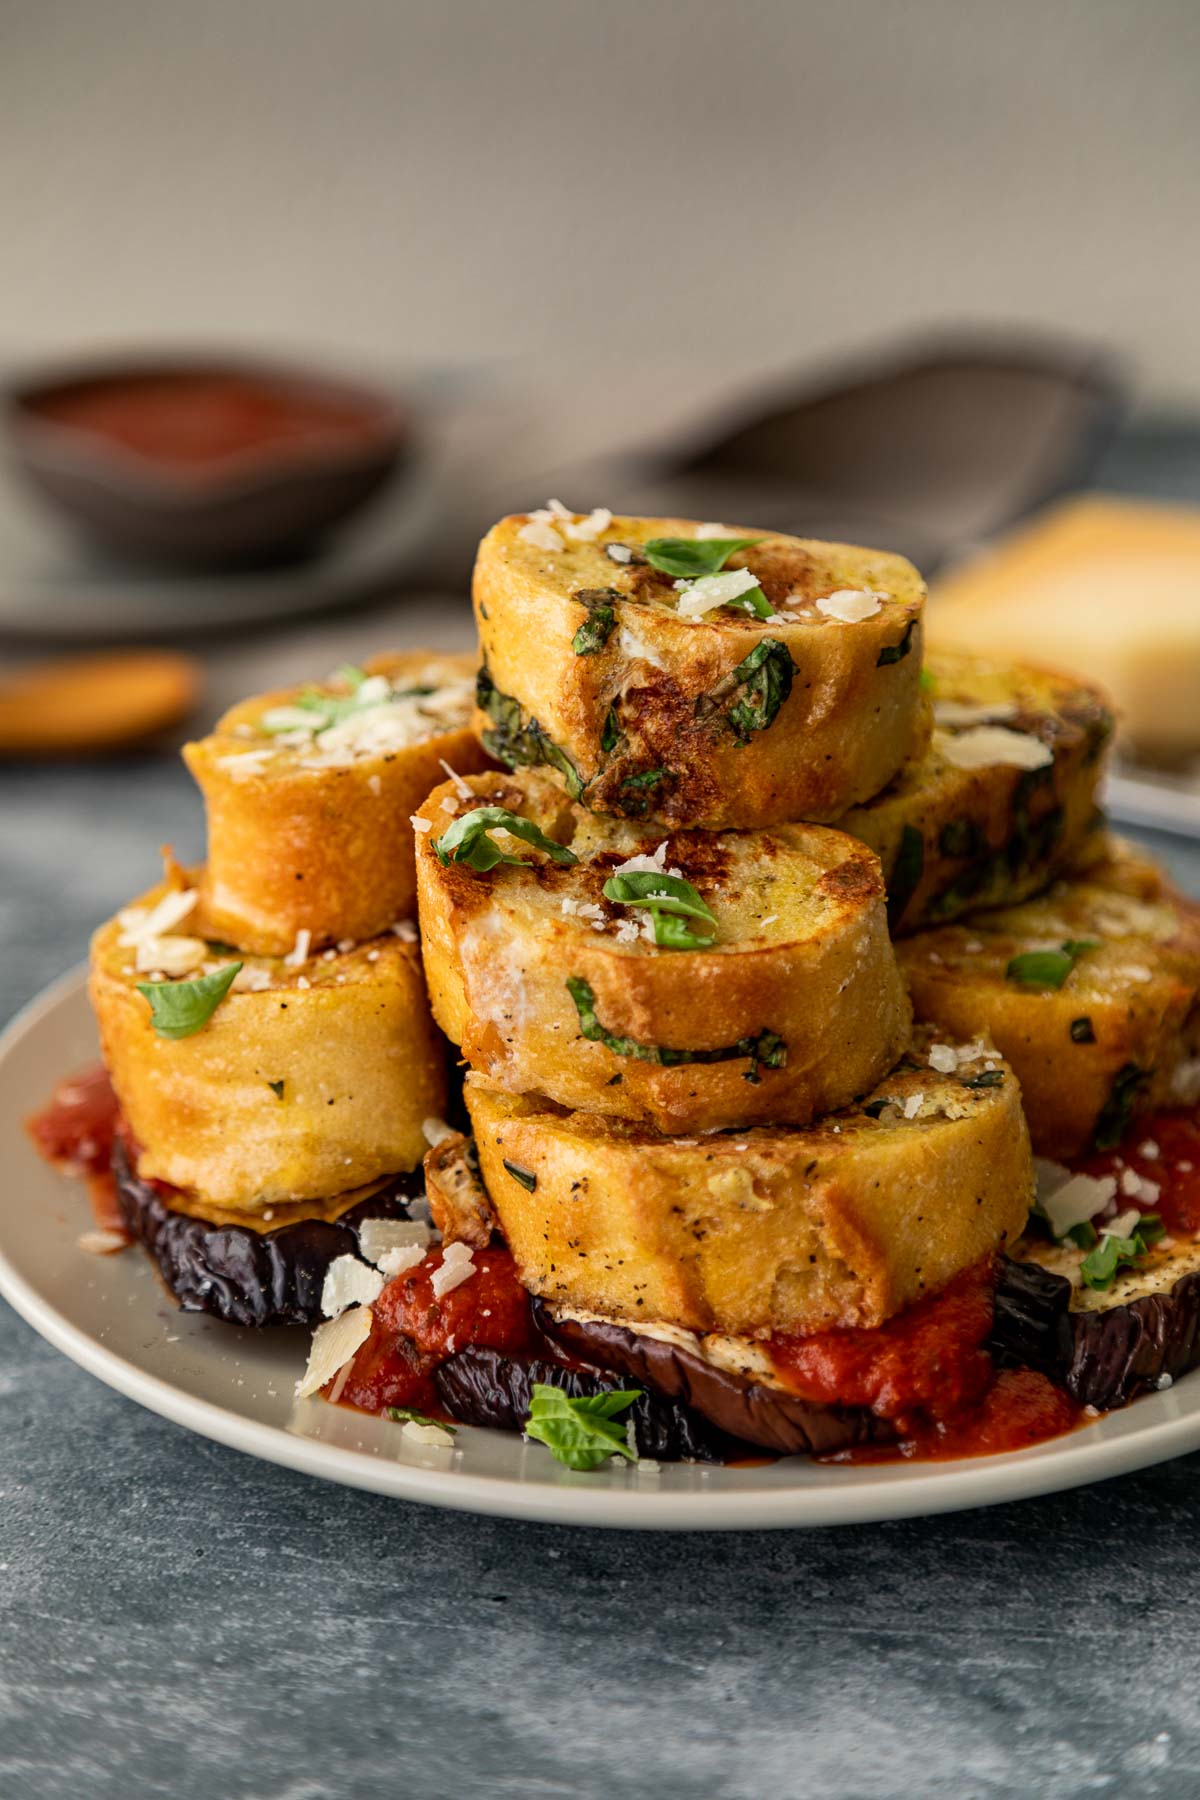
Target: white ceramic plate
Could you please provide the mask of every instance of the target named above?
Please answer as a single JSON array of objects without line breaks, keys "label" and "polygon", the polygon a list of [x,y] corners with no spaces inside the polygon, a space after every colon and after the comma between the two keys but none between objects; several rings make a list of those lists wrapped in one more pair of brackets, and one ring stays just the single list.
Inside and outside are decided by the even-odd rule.
[{"label": "white ceramic plate", "polygon": [[590,1476],[563,1470],[542,1447],[505,1433],[463,1428],[452,1451],[410,1445],[396,1425],[313,1400],[294,1402],[293,1387],[305,1363],[307,1334],[299,1330],[253,1333],[174,1310],[140,1251],[99,1259],[76,1248],[91,1220],[84,1188],[49,1171],[27,1142],[21,1122],[45,1100],[56,1079],[95,1060],[97,1039],[78,972],[61,980],[21,1015],[0,1040],[0,1130],[6,1177],[0,1197],[0,1291],[34,1328],[87,1371],[142,1405],[209,1438],[306,1473],[408,1499],[464,1510],[565,1523],[635,1528],[736,1529],[857,1523],[993,1504],[1093,1482],[1164,1460],[1200,1447],[1200,1373],[1058,1441],[1018,1454],[938,1464],[820,1467],[795,1458],[752,1469],[667,1466],[656,1477],[609,1466]]}]

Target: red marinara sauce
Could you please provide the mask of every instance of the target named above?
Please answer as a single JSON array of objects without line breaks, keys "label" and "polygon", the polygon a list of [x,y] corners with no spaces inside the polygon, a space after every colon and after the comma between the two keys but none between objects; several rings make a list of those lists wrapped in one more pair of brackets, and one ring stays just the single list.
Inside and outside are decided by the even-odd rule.
[{"label": "red marinara sauce", "polygon": [[27,1130],[41,1156],[64,1173],[86,1179],[95,1223],[101,1229],[129,1237],[110,1167],[114,1139],[120,1125],[119,1107],[107,1070],[100,1064],[58,1082],[47,1106],[26,1121]]},{"label": "red marinara sauce", "polygon": [[949,1458],[1017,1450],[1074,1428],[1079,1413],[1071,1399],[1042,1375],[1027,1369],[997,1371],[985,1346],[992,1325],[995,1264],[988,1257],[880,1328],[832,1330],[803,1337],[775,1337],[770,1348],[780,1376],[801,1396],[823,1403],[866,1407],[897,1426],[897,1443],[839,1452],[828,1460],[875,1461],[902,1458]]},{"label": "red marinara sauce", "polygon": [[47,1106],[26,1121],[26,1127],[40,1155],[64,1172],[78,1176],[108,1171],[119,1114],[118,1103],[107,1070],[100,1064],[58,1082]]},{"label": "red marinara sauce", "polygon": [[114,376],[69,384],[36,396],[29,404],[38,416],[98,439],[119,450],[158,465],[179,478],[222,474],[227,465],[249,458],[290,459],[352,451],[376,444],[380,435],[380,410],[364,397],[316,382],[233,370],[196,370]]},{"label": "red marinara sauce", "polygon": [[[1187,1236],[1200,1232],[1200,1109],[1162,1111],[1137,1120],[1121,1144],[1111,1151],[1098,1152],[1072,1162],[1073,1168],[1094,1176],[1116,1175],[1121,1205],[1131,1204],[1159,1214],[1168,1233]],[[1132,1170],[1145,1182],[1152,1182],[1159,1190],[1155,1198],[1144,1188],[1130,1199],[1120,1192],[1120,1176],[1127,1170]]]},{"label": "red marinara sauce", "polygon": [[439,1299],[433,1291],[432,1276],[442,1263],[441,1249],[431,1251],[422,1262],[389,1283],[372,1305],[372,1332],[357,1352],[338,1399],[372,1413],[394,1406],[436,1413],[440,1407],[431,1377],[440,1363],[468,1345],[478,1345],[516,1356],[537,1348],[527,1293],[520,1284],[512,1256],[505,1248],[475,1251],[473,1275]]}]

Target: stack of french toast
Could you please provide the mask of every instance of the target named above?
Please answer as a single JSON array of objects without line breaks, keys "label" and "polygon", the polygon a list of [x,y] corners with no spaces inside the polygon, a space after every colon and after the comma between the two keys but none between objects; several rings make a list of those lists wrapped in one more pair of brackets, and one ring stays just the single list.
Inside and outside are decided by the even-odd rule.
[{"label": "stack of french toast", "polygon": [[1174,1377],[1200,1358],[1200,915],[1146,858],[1107,836],[1097,798],[1113,721],[1103,695],[1081,678],[924,649],[925,588],[900,556],[723,525],[571,512],[557,503],[500,522],[481,543],[473,586],[480,659],[408,652],[238,706],[184,755],[207,804],[208,862],[180,868],[96,933],[90,987],[117,1106],[112,1168],[123,1215],[181,1304],[242,1324],[317,1324],[301,1392],[390,1413],[426,1443],[448,1443],[454,1422],[523,1429],[569,1465],[774,1453],[935,1455],[1021,1447]]}]

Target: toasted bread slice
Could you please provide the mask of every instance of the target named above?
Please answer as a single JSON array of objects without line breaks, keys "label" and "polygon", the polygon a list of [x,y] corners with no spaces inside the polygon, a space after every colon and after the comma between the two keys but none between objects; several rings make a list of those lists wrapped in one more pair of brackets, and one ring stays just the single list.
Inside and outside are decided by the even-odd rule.
[{"label": "toasted bread slice", "polygon": [[[89,992],[99,1025],[103,1055],[138,1151],[137,1175],[163,1181],[232,1212],[259,1211],[276,1203],[320,1199],[417,1165],[427,1148],[421,1121],[445,1110],[446,1082],[443,1052],[429,1013],[417,944],[389,934],[351,950],[286,960],[245,956],[179,933],[192,916],[185,883],[179,877],[153,890],[98,930],[93,939]],[[189,980],[238,962],[243,966],[234,986],[193,1034],[173,1040],[155,1032],[150,1004],[137,987],[163,975]],[[183,911],[170,932],[146,934],[162,901],[179,892]]]},{"label": "toasted bread slice", "polygon": [[185,761],[204,794],[208,823],[208,857],[203,898],[204,921],[211,934],[259,955],[285,955],[303,929],[314,946],[366,939],[415,914],[415,883],[409,815],[449,766],[472,772],[488,762],[470,728],[474,659],[416,651],[380,656],[367,665],[356,694],[349,679],[340,677],[318,687],[283,690],[244,701],[223,715],[212,735],[183,747]]},{"label": "toasted bread slice", "polygon": [[665,1139],[641,1127],[502,1093],[472,1074],[465,1088],[483,1178],[525,1285],[549,1302],[628,1320],[648,1319],[698,1332],[758,1337],[844,1326],[874,1327],[1022,1231],[1033,1191],[1032,1161],[1016,1081],[1000,1061],[980,1046],[969,1047],[952,1073],[939,1074],[929,1063],[931,1037],[926,1031],[868,1101],[803,1129],[760,1127],[738,1134]]},{"label": "toasted bread slice", "polygon": [[[664,1131],[694,1131],[767,1121],[803,1124],[869,1090],[894,1063],[907,1041],[912,1017],[888,935],[878,860],[857,841],[819,826],[793,825],[752,832],[659,831],[586,813],[543,775],[483,774],[435,789],[417,815],[419,904],[428,982],[436,1019],[471,1064],[508,1091],[542,1093],[558,1104],[651,1124]],[[524,862],[480,872],[465,863],[440,860],[439,846],[452,821],[486,805],[531,819],[578,859],[566,868],[517,843]],[[649,911],[605,899],[604,884],[631,859],[690,883],[714,918],[673,920],[712,940],[709,948],[659,948]]]},{"label": "toasted bread slice", "polygon": [[874,800],[847,813],[837,824],[875,849],[883,865],[893,932],[906,933],[980,907],[1012,904],[1044,888],[1056,873],[1086,857],[1100,819],[1095,796],[1114,719],[1101,691],[1081,680],[1022,664],[1009,664],[938,650],[926,660],[936,722],[932,740]]},{"label": "toasted bread slice", "polygon": [[543,762],[595,811],[689,826],[750,828],[803,819],[827,821],[883,788],[917,744],[925,727],[919,687],[925,589],[915,569],[899,556],[738,527],[723,528],[726,538],[754,540],[725,559],[724,571],[756,576],[764,618],[722,604],[700,613],[703,590],[685,591],[646,558],[653,540],[695,540],[701,553],[718,533],[689,520],[621,517],[606,523],[515,515],[496,524],[479,547],[473,594],[484,662],[478,723],[490,752],[510,767]]},{"label": "toasted bread slice", "polygon": [[[953,1035],[989,1034],[1018,1075],[1035,1152],[1059,1158],[1115,1144],[1134,1115],[1200,1099],[1200,907],[1174,892],[1150,860],[1111,840],[1111,858],[1079,876],[1060,880],[1042,897],[920,934],[898,946],[918,1017]],[[1014,960],[1050,951],[1049,981],[1041,964]],[[1052,954],[1065,944],[1092,946],[1065,960]]]}]

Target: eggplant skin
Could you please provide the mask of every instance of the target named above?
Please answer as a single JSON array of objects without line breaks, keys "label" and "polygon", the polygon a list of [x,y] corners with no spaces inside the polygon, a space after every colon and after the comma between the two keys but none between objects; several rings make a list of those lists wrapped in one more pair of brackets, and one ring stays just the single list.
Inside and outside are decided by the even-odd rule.
[{"label": "eggplant skin", "polygon": [[1035,1367],[1063,1386],[1079,1404],[1105,1411],[1120,1407],[1164,1375],[1175,1378],[1200,1365],[1200,1271],[1184,1275],[1169,1289],[1101,1309],[1071,1311],[1072,1286],[1068,1279],[1034,1263],[1004,1260],[998,1286],[992,1348],[999,1361]]},{"label": "eggplant skin", "polygon": [[865,1409],[824,1406],[723,1370],[688,1350],[616,1323],[555,1318],[543,1304],[534,1300],[534,1314],[542,1333],[573,1355],[612,1370],[663,1398],[700,1415],[728,1438],[780,1455],[828,1454],[859,1444],[894,1441],[894,1428]]},{"label": "eggplant skin", "polygon": [[265,1233],[231,1223],[219,1226],[172,1209],[157,1188],[139,1178],[133,1171],[120,1138],[112,1155],[116,1190],[128,1227],[148,1252],[182,1311],[207,1313],[233,1325],[259,1327],[295,1324],[313,1325],[321,1320],[320,1300],[326,1269],[338,1255],[358,1253],[358,1226],[368,1219],[406,1219],[409,1215],[407,1200],[421,1192],[421,1170],[393,1178],[385,1187],[350,1208],[334,1222],[315,1218],[298,1221]]},{"label": "eggplant skin", "polygon": [[[622,1386],[620,1377],[597,1370],[571,1369],[557,1362],[535,1358],[514,1358],[494,1350],[472,1346],[453,1355],[437,1369],[433,1379],[445,1411],[460,1423],[521,1432],[529,1413],[535,1382],[558,1386],[573,1397],[590,1396]],[[647,1388],[624,1416],[632,1420],[638,1456],[665,1462],[680,1461],[722,1463],[750,1452],[751,1446],[733,1440],[698,1413]]]}]

